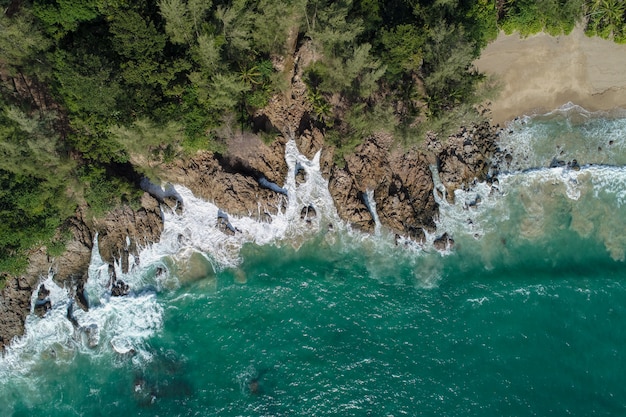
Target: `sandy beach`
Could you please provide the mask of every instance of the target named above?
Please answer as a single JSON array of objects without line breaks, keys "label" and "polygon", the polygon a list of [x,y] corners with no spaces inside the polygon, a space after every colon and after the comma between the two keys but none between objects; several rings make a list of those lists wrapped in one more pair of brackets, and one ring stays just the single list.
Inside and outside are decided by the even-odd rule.
[{"label": "sandy beach", "polygon": [[518,116],[547,112],[570,102],[592,111],[626,108],[626,46],[596,37],[592,38],[586,36],[581,28],[577,27],[570,35],[554,37],[543,33],[521,39],[518,34],[506,35],[502,32],[495,41],[488,45],[478,60],[473,63],[478,70],[494,77],[502,87],[491,105],[493,123],[502,124]]}]

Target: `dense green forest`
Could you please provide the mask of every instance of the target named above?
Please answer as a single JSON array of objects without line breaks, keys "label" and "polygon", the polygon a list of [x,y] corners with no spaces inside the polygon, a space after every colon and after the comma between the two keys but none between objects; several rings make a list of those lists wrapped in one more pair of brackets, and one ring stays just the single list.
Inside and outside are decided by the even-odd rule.
[{"label": "dense green forest", "polygon": [[[308,97],[328,141],[339,149],[338,155],[348,151],[374,129],[383,125],[403,138],[417,135],[414,128],[466,110],[475,102],[482,77],[470,67],[482,48],[502,30],[527,34],[543,30],[553,34],[569,32],[577,22],[585,22],[588,34],[626,42],[625,8],[623,0],[136,0],[0,0],[0,271],[16,272],[24,267],[26,250],[36,244],[46,243],[52,255],[63,246],[63,235],[54,233],[81,203],[97,216],[120,202],[135,203],[139,194],[136,180],[142,175],[151,175],[156,164],[204,149],[220,153],[224,138],[220,128],[228,123],[248,130],[253,113],[267,104],[270,97],[289,88],[289,80],[272,64],[276,57],[291,54],[289,41],[311,41],[317,60],[306,69]],[[329,102],[337,93],[345,104],[340,113]]]}]

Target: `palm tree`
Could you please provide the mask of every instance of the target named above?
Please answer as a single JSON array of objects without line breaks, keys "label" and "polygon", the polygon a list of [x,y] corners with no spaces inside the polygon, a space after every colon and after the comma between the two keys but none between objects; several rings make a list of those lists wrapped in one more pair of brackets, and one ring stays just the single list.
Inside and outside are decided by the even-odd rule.
[{"label": "palm tree", "polygon": [[242,81],[246,88],[242,92],[242,98],[240,107],[241,113],[241,130],[243,135],[245,114],[246,100],[246,93],[250,90],[255,86],[262,84],[262,75],[257,66],[248,66],[240,65],[239,79]]},{"label": "palm tree", "polygon": [[586,32],[590,35],[597,35],[606,38],[612,38],[617,41],[625,41],[625,28],[624,19],[626,11],[626,3],[622,0],[589,0],[587,3],[587,23]]}]

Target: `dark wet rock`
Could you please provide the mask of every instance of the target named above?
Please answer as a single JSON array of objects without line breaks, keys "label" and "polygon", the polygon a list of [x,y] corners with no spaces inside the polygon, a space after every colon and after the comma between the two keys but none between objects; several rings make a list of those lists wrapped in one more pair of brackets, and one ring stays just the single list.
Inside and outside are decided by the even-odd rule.
[{"label": "dark wet rock", "polygon": [[468,207],[470,208],[474,208],[478,206],[482,201],[482,200],[480,196],[476,196],[476,198],[468,203]]},{"label": "dark wet rock", "polygon": [[443,234],[443,235],[439,237],[434,240],[433,245],[437,250],[442,251],[451,250],[454,245],[454,240],[446,233]]},{"label": "dark wet rock", "polygon": [[99,345],[100,339],[100,331],[98,326],[94,323],[88,325],[79,327],[78,330],[84,344],[90,348],[95,348]]},{"label": "dark wet rock", "polygon": [[75,302],[71,301],[68,305],[66,315],[67,319],[71,322],[74,328],[79,328],[80,326],[78,320],[75,318],[74,313],[74,303]]},{"label": "dark wet rock", "polygon": [[441,150],[436,154],[438,171],[442,183],[446,189],[446,195],[449,201],[453,202],[455,189],[461,189],[476,180],[481,181],[485,180],[491,167],[491,160],[497,150],[496,146],[497,134],[494,128],[488,122],[462,129],[459,133],[449,137],[445,143],[441,146]]},{"label": "dark wet rock", "polygon": [[228,235],[234,235],[238,230],[230,223],[228,215],[220,209],[218,209],[217,221],[216,225],[219,230]]},{"label": "dark wet rock", "polygon": [[315,208],[311,205],[303,207],[300,213],[300,218],[308,222],[312,221],[317,215]]},{"label": "dark wet rock", "polygon": [[550,168],[554,168],[566,166],[566,162],[562,160],[558,160],[557,158],[553,158],[549,166]]},{"label": "dark wet rock", "polygon": [[298,162],[296,165],[295,170],[295,180],[297,185],[302,184],[306,182],[307,177],[306,172],[303,166]]},{"label": "dark wet rock", "polygon": [[38,316],[42,317],[53,307],[49,298],[50,291],[42,283],[39,287],[36,300],[35,299],[34,311]]},{"label": "dark wet rock", "polygon": [[576,159],[573,160],[567,164],[568,168],[569,168],[575,171],[579,171],[580,170],[580,166]]},{"label": "dark wet rock", "polygon": [[223,233],[227,235],[231,236],[235,235],[237,230],[230,223],[227,219],[222,218],[218,218],[216,223],[216,227]]},{"label": "dark wet rock", "polygon": [[111,296],[117,297],[124,296],[128,295],[130,291],[130,286],[123,281],[118,279],[112,284],[111,289]]},{"label": "dark wet rock", "polygon": [[81,280],[74,285],[75,289],[75,295],[74,299],[82,310],[88,311],[89,307],[89,303],[86,292],[85,293],[84,287],[85,281]]}]

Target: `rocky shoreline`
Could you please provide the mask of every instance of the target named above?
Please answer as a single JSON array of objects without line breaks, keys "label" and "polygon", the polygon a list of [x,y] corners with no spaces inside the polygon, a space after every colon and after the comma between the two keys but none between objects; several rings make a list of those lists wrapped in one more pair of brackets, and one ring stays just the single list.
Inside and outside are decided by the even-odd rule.
[{"label": "rocky shoreline", "polygon": [[[438,211],[431,168],[435,166],[449,197],[453,191],[474,181],[485,179],[496,149],[497,129],[488,122],[463,128],[458,133],[447,138],[427,137],[425,145],[406,150],[395,147],[393,137],[380,133],[365,139],[352,154],[345,157],[345,166],[341,167],[333,163],[334,148],[325,146],[323,130],[314,120],[303,77],[304,68],[315,58],[306,42],[297,49],[294,41],[291,53],[295,58],[292,64],[277,58],[274,67],[288,76],[291,87],[288,92],[275,95],[267,106],[255,116],[255,124],[261,125],[264,131],[279,132],[271,143],[267,144],[257,135],[250,133],[228,135],[227,151],[222,154],[201,152],[188,159],[175,161],[161,169],[161,182],[184,185],[197,196],[212,202],[232,216],[249,216],[268,221],[280,209],[281,199],[276,198],[286,177],[288,168],[284,157],[287,140],[293,137],[300,152],[311,159],[321,149],[320,167],[340,217],[357,229],[366,232],[374,231],[374,221],[364,197],[368,193],[373,193],[380,224],[398,235],[418,241],[424,239],[425,231],[433,232]],[[65,253],[58,258],[48,259],[45,248],[32,251],[28,269],[21,277],[7,277],[5,287],[0,294],[0,350],[24,330],[24,322],[31,309],[31,297],[42,279],[52,273],[57,283],[70,289],[78,306],[88,309],[82,294],[96,234],[102,260],[112,265],[119,261],[124,272],[128,267],[129,255],[138,256],[139,248],[159,240],[163,228],[161,205],[168,205],[170,209],[180,208],[175,197],[145,183],[140,209],[120,207],[101,219],[86,219],[82,208],[62,227],[70,234]],[[124,295],[128,290],[126,284],[116,279],[112,266],[110,283],[112,295]],[[234,233],[225,215],[218,223],[225,233]],[[452,239],[448,235],[438,237],[436,244],[449,245]],[[302,209],[307,217],[311,212],[311,207]]]},{"label": "rocky shoreline", "polygon": [[[367,232],[373,231],[374,221],[364,199],[364,192],[373,192],[379,218],[382,225],[400,236],[420,241],[426,231],[433,233],[438,212],[431,169],[435,165],[448,196],[453,196],[456,189],[486,178],[496,148],[497,130],[486,122],[482,125],[465,128],[443,141],[428,137],[425,149],[416,148],[404,151],[393,148],[393,139],[385,134],[374,135],[366,140],[347,158],[344,168],[332,164],[332,148],[323,148],[323,135],[316,129],[307,129],[295,139],[301,152],[310,157],[322,149],[321,167],[340,217],[357,229]],[[70,289],[78,306],[88,308],[82,296],[82,288],[87,278],[87,271],[96,234],[102,259],[111,265],[118,262],[124,271],[128,268],[129,254],[137,257],[140,248],[159,240],[162,229],[161,204],[175,208],[176,200],[145,192],[139,209],[134,210],[127,206],[116,209],[101,219],[85,219],[82,208],[63,226],[71,235],[64,254],[56,258],[47,258],[45,247],[31,252],[29,269],[21,276],[7,278],[6,285],[0,295],[0,346],[5,347],[13,337],[23,334],[25,317],[31,312],[31,297],[42,279],[52,273],[57,283]],[[235,137],[230,145],[230,151],[225,156],[203,153],[184,161],[177,161],[166,168],[164,180],[186,186],[198,196],[213,202],[231,215],[256,217],[268,221],[278,211],[276,193],[258,181],[262,177],[281,187],[287,172],[284,156],[286,138],[281,134],[270,146],[262,142],[259,137],[251,134],[245,137]],[[111,266],[111,295],[124,295],[125,284],[117,279]],[[444,245],[449,243],[450,236],[440,236]]]}]

